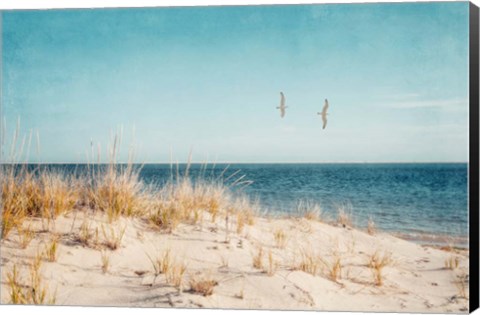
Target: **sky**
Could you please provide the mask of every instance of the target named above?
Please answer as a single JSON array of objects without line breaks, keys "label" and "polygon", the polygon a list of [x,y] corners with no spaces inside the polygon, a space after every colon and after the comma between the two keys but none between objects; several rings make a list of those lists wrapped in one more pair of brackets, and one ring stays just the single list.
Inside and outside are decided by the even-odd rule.
[{"label": "sky", "polygon": [[[101,161],[105,161],[115,135],[122,135],[120,160],[126,160],[129,148],[134,148],[136,163],[186,161],[191,151],[193,161],[226,162],[467,162],[468,156],[468,2],[435,3],[342,4],[216,7],[2,11],[2,113],[5,123],[4,159],[10,155],[13,131],[20,120],[20,136],[15,147],[22,147],[22,139],[26,138],[22,157],[25,161],[49,163],[92,161],[99,147]],[[322,120],[316,113],[321,111],[325,97],[330,103],[327,128],[322,131]],[[276,108],[279,104],[281,91],[285,94],[287,109],[283,120]],[[30,131],[34,135],[29,146]]]}]

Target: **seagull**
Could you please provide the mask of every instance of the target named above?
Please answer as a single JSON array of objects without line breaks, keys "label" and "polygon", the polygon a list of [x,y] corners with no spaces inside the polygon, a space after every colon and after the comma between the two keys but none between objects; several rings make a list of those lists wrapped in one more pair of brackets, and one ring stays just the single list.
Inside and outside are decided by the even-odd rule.
[{"label": "seagull", "polygon": [[287,106],[285,106],[285,98],[283,92],[280,92],[281,98],[280,102],[280,106],[279,106],[275,108],[280,109],[280,114],[282,118],[285,116],[285,108],[286,110]]},{"label": "seagull", "polygon": [[322,116],[323,126],[322,130],[323,129],[325,129],[327,124],[327,112],[329,105],[327,98],[326,100],[325,98],[324,108],[323,106],[322,112],[318,112],[317,114]]}]

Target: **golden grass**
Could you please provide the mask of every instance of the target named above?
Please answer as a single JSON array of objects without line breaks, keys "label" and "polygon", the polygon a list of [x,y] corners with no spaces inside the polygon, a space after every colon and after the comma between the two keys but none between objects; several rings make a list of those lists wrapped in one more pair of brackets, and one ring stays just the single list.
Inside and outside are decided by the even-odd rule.
[{"label": "golden grass", "polygon": [[195,224],[203,220],[203,212],[208,213],[213,223],[221,215],[226,218],[226,223],[231,216],[236,216],[237,220],[237,232],[240,233],[246,224],[254,224],[255,205],[249,203],[247,198],[234,198],[226,188],[220,184],[215,182],[208,183],[200,180],[194,183],[189,178],[181,178],[175,183],[168,183],[161,189],[159,193],[151,196],[149,203],[146,207],[148,210],[147,220],[152,226],[169,233],[175,230],[180,223]]},{"label": "golden grass", "polygon": [[119,248],[124,235],[126,230],[126,226],[122,228],[115,229],[114,227],[110,226],[109,226],[107,231],[104,225],[101,226],[101,227],[104,240],[103,245],[107,247],[107,248],[111,250],[115,250]]},{"label": "golden grass", "polygon": [[136,168],[131,162],[125,166],[114,163],[110,163],[106,169],[99,169],[93,175],[92,185],[87,186],[86,190],[87,202],[93,208],[105,212],[110,223],[116,220],[121,216],[130,217],[139,215],[143,213],[145,208],[145,191],[143,182],[139,178],[140,168]]},{"label": "golden grass", "polygon": [[71,211],[75,206],[79,198],[79,181],[72,175],[67,175],[59,171],[51,170],[47,168],[29,170],[26,166],[12,165],[5,165],[0,168],[0,180],[2,204],[2,210],[1,235],[2,239],[8,237],[9,232],[16,227],[23,231],[22,226],[25,219],[29,217],[37,217],[41,218],[42,222],[48,226],[52,220],[55,220],[58,215]]},{"label": "golden grass", "polygon": [[152,204],[148,220],[152,225],[160,229],[165,231],[172,232],[178,225],[183,219],[182,215],[183,209],[179,207],[179,204],[173,201],[167,202],[157,201]]},{"label": "golden grass", "polygon": [[77,239],[81,244],[85,246],[89,246],[90,244],[91,239],[93,235],[91,232],[91,223],[87,216],[85,217],[79,229],[79,232],[77,236]]},{"label": "golden grass", "polygon": [[107,273],[109,269],[110,265],[110,255],[107,250],[102,250],[101,253],[101,268],[103,273]]},{"label": "golden grass", "polygon": [[147,254],[147,256],[151,262],[154,273],[155,278],[161,274],[165,275],[165,279],[167,283],[171,285],[180,290],[182,290],[183,280],[184,275],[187,270],[187,265],[184,260],[179,260],[174,257],[170,248],[167,248],[159,255],[153,258]]},{"label": "golden grass", "polygon": [[263,269],[263,254],[264,254],[262,246],[259,246],[257,252],[252,258],[252,264],[254,268],[259,269]]},{"label": "golden grass", "polygon": [[239,234],[242,233],[243,230],[246,222],[246,216],[244,212],[238,212],[237,215],[236,223],[237,223],[236,231],[238,235]]},{"label": "golden grass", "polygon": [[147,254],[147,256],[149,259],[152,265],[154,271],[154,275],[157,276],[161,274],[166,274],[170,269],[172,265],[172,260],[171,251],[169,248],[164,250],[162,254],[154,258]]},{"label": "golden grass", "polygon": [[336,282],[341,278],[342,266],[341,258],[338,254],[334,254],[334,255],[331,262],[328,262],[324,261],[324,263],[326,267],[326,274],[329,279]]},{"label": "golden grass", "polygon": [[[12,229],[19,228],[19,232],[23,232],[24,246],[28,245],[29,233],[20,229],[25,219],[32,216],[41,218],[47,229],[57,216],[82,207],[105,213],[110,224],[121,217],[140,217],[147,220],[153,226],[171,233],[180,223],[196,224],[204,218],[205,211],[214,223],[220,215],[237,217],[237,232],[241,232],[244,225],[254,225],[258,205],[243,196],[233,196],[228,186],[217,180],[208,181],[200,179],[193,181],[186,175],[171,181],[154,191],[152,187],[144,184],[139,175],[141,168],[130,162],[124,165],[116,162],[115,144],[109,165],[89,167],[85,174],[75,175],[53,170],[48,168],[30,169],[26,166],[14,164],[0,167],[0,183],[2,191],[2,205],[1,238],[7,238]],[[78,236],[78,242],[91,247],[92,237],[89,220],[85,219]]]},{"label": "golden grass", "polygon": [[[18,123],[13,138],[9,160],[10,164],[0,165],[0,180],[2,207],[0,238],[5,239],[13,229],[17,228],[22,247],[27,247],[34,235],[28,230],[22,230],[22,224],[26,218],[37,217],[41,219],[44,230],[48,230],[51,222],[59,216],[73,210],[85,209],[104,212],[111,223],[121,217],[140,217],[147,220],[153,225],[163,230],[172,231],[181,223],[195,224],[204,218],[205,211],[214,223],[220,215],[228,214],[240,218],[237,229],[240,233],[244,225],[253,225],[258,205],[243,196],[232,196],[230,188],[244,185],[250,182],[243,180],[244,175],[234,180],[235,172],[226,179],[220,178],[209,180],[191,180],[188,173],[190,161],[183,176],[178,176],[155,191],[140,179],[141,166],[133,164],[133,152],[129,151],[129,159],[125,165],[117,162],[121,144],[121,136],[115,135],[108,154],[109,163],[105,165],[89,165],[85,173],[77,174],[42,166],[33,168],[27,164],[18,164],[19,158],[23,156],[23,147],[26,141],[17,149],[20,128]],[[86,218],[79,231],[78,242],[91,247],[93,237],[89,222]],[[117,247],[115,240],[120,237],[104,231],[107,241],[106,246],[113,249]],[[98,228],[93,242],[98,246]],[[225,184],[231,180],[230,185]]]},{"label": "golden grass", "polygon": [[57,216],[66,212],[72,210],[78,199],[78,190],[75,189],[79,183],[76,179],[71,176],[46,170],[41,173],[40,178],[41,195],[39,201],[41,204],[41,211],[43,211],[42,217],[56,218]]},{"label": "golden grass", "polygon": [[[25,136],[19,148],[17,144],[20,137],[20,122],[18,121],[17,126],[12,139],[10,152],[5,160],[10,164],[0,164],[0,186],[1,192],[0,199],[2,200],[1,207],[1,223],[0,238],[4,240],[15,227],[22,229],[23,221],[30,216],[40,217],[42,222],[47,221],[48,224],[60,214],[69,211],[74,207],[77,198],[75,189],[78,184],[73,176],[65,174],[59,171],[55,171],[46,167],[37,167],[33,169],[26,164],[19,164],[18,162],[24,154],[24,147],[27,140]],[[30,133],[30,139],[27,145],[31,144],[32,133]],[[29,236],[25,235],[25,245]]]},{"label": "golden grass", "polygon": [[268,263],[265,270],[264,270],[267,274],[268,276],[272,276],[276,273],[278,266],[278,262],[276,262],[273,258],[272,252],[270,251],[269,250],[268,257]]},{"label": "golden grass", "polygon": [[20,248],[25,249],[26,249],[31,242],[35,237],[35,231],[32,230],[30,226],[29,227],[24,229],[22,226],[17,226],[17,233],[19,240]]},{"label": "golden grass", "polygon": [[55,234],[47,245],[46,245],[44,254],[45,254],[46,259],[50,262],[54,262],[57,260],[58,248],[58,236],[55,236]]},{"label": "golden grass", "polygon": [[75,188],[77,183],[73,176],[68,176],[62,173],[45,168],[43,169],[30,170],[25,166],[20,166],[11,165],[7,166],[3,166],[0,172],[0,179],[2,202],[2,238],[6,238],[11,230],[15,227],[21,226],[22,222],[29,216],[39,217],[49,222],[61,214],[71,210],[75,205],[78,198]]},{"label": "golden grass", "polygon": [[173,286],[181,291],[182,290],[183,278],[185,273],[187,269],[187,264],[183,261],[173,261],[173,262],[168,269],[165,274],[167,283],[173,285]]},{"label": "golden grass", "polygon": [[26,297],[23,290],[22,286],[20,284],[19,279],[19,275],[15,264],[13,267],[11,271],[7,272],[6,279],[7,277],[7,284],[10,290],[10,302],[13,304],[26,304]]},{"label": "golden grass", "polygon": [[56,292],[53,294],[49,294],[48,286],[41,275],[40,270],[41,265],[40,260],[34,259],[29,267],[29,280],[26,284],[21,283],[20,277],[16,265],[13,266],[11,271],[7,272],[7,285],[10,290],[10,302],[13,304],[55,304],[56,300]]},{"label": "golden grass", "polygon": [[217,281],[205,276],[201,277],[195,276],[190,278],[190,283],[189,281],[191,292],[203,295],[204,296],[208,296],[213,294],[214,288],[218,283]]},{"label": "golden grass", "polygon": [[320,271],[321,263],[321,259],[310,249],[306,250],[301,250],[300,255],[300,262],[299,264],[294,266],[294,269],[298,269],[302,271],[310,274],[314,276],[316,276]]},{"label": "golden grass", "polygon": [[382,286],[384,282],[383,268],[387,266],[392,265],[393,261],[391,252],[385,252],[381,253],[380,251],[376,251],[376,252],[369,256],[367,260],[367,265],[372,272],[374,283],[377,286]]},{"label": "golden grass", "polygon": [[275,244],[277,248],[284,249],[286,246],[288,238],[286,232],[281,228],[276,228],[273,233]]}]

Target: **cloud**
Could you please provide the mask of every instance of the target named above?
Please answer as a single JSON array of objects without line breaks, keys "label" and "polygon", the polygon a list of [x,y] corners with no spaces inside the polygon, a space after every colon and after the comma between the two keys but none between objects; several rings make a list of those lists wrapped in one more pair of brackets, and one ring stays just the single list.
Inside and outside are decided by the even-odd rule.
[{"label": "cloud", "polygon": [[397,102],[391,103],[389,107],[396,109],[432,109],[455,110],[468,110],[468,100],[464,99],[448,99],[446,100],[413,100]]}]

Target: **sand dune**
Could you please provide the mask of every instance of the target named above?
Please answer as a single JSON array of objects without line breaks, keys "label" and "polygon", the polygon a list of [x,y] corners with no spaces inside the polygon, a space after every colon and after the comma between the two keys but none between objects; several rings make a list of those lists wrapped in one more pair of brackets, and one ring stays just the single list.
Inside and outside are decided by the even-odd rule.
[{"label": "sand dune", "polygon": [[[52,235],[57,235],[56,261],[50,262],[43,256],[39,272],[43,281],[48,287],[46,296],[55,296],[55,305],[109,305],[113,306],[261,309],[283,309],[388,312],[467,312],[468,299],[464,296],[463,289],[468,290],[468,253],[457,253],[422,246],[381,233],[373,235],[349,227],[335,226],[303,218],[273,218],[255,217],[255,223],[238,229],[235,218],[229,218],[227,231],[225,218],[218,217],[213,223],[207,212],[195,225],[182,223],[171,233],[164,233],[151,227],[145,220],[131,218],[121,218],[110,225],[103,213],[71,212],[57,218],[45,232],[39,219],[29,219],[23,224],[38,232],[25,249],[20,248],[20,237],[15,230],[1,243],[1,303],[11,303],[11,286],[7,283],[14,264],[19,272],[18,283],[28,285],[29,277],[29,264],[49,246]],[[155,275],[152,261],[162,261],[169,262],[166,272]],[[119,247],[115,250],[107,248],[106,239],[120,238],[124,230]],[[109,265],[102,271],[102,253]],[[82,227],[87,236],[88,242],[82,241]],[[452,268],[446,267],[449,261]]]}]

